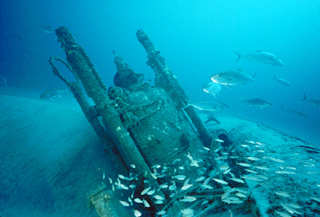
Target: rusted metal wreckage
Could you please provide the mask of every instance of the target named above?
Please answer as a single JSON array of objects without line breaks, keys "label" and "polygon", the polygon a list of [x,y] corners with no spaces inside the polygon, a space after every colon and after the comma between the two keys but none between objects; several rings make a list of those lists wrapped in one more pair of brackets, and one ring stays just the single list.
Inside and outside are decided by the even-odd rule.
[{"label": "rusted metal wreckage", "polygon": [[[50,57],[49,62],[55,75],[59,77],[70,89],[80,106],[85,116],[97,134],[105,144],[111,144],[108,148],[115,148],[118,152],[124,167],[129,169],[130,165],[135,165],[134,171],[142,178],[150,179],[153,185],[160,185],[151,172],[152,165],[167,163],[184,155],[188,152],[195,153],[204,146],[208,147],[212,144],[211,137],[193,107],[189,105],[187,96],[166,64],[165,60],[160,54],[143,30],[136,31],[138,40],[143,46],[147,54],[148,59],[147,63],[155,73],[154,87],[143,81],[143,75],[134,72],[122,58],[115,54],[114,60],[117,70],[114,79],[114,87],[107,88],[102,81],[84,50],[75,40],[67,28],[61,27],[56,30],[57,38],[66,55],[67,62],[58,57]],[[113,196],[112,190],[107,189],[100,189],[90,198],[99,216],[121,216],[109,202]],[[63,63],[74,75],[74,81],[68,81],[58,70],[55,63]],[[180,203],[172,203],[168,216],[179,216]],[[95,103],[89,103],[88,97]],[[169,197],[163,193],[163,197]]]}]

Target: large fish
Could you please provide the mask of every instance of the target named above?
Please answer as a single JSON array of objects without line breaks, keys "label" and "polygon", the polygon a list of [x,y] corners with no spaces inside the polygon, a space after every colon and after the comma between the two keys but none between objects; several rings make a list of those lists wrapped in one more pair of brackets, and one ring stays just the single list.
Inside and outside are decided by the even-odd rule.
[{"label": "large fish", "polygon": [[308,117],[306,114],[300,111],[294,109],[283,107],[285,106],[281,106],[281,110],[288,113],[301,117],[306,118]]},{"label": "large fish", "polygon": [[260,108],[264,108],[268,107],[272,105],[271,103],[263,99],[259,98],[250,98],[252,99],[243,100],[243,102],[251,106],[259,107]]},{"label": "large fish", "polygon": [[211,95],[215,97],[220,93],[221,89],[221,85],[213,82],[211,82],[207,84],[207,86],[202,89],[203,91],[204,92]]},{"label": "large fish", "polygon": [[273,75],[275,76],[273,77],[275,81],[276,81],[281,84],[285,86],[289,86],[287,87],[291,86],[291,82],[283,78],[276,76],[278,75]]},{"label": "large fish", "polygon": [[305,102],[307,102],[314,105],[319,106],[320,106],[320,99],[318,98],[311,98],[306,96],[308,95],[304,94],[304,96],[302,100]]},{"label": "large fish", "polygon": [[241,54],[237,52],[233,52],[237,55],[237,61],[239,61],[241,59],[245,59],[263,63],[275,66],[284,66],[284,64],[282,60],[278,57],[272,53],[258,50],[254,53],[246,54]]},{"label": "large fish", "polygon": [[200,102],[193,104],[188,104],[191,106],[199,112],[208,115],[213,113],[220,112],[229,108],[230,108],[230,106],[222,102],[215,100],[216,101],[208,102]]},{"label": "large fish", "polygon": [[210,124],[208,123],[213,122],[217,124],[220,124],[220,121],[216,119],[216,117],[212,114],[208,114],[207,117],[207,121],[206,119],[205,124]]},{"label": "large fish", "polygon": [[53,100],[61,98],[67,94],[68,90],[66,89],[50,89],[52,90],[47,90],[43,91],[40,95],[40,99],[47,100],[49,100],[53,101]]},{"label": "large fish", "polygon": [[230,70],[222,72],[219,73],[214,75],[211,77],[211,81],[218,84],[226,86],[232,86],[240,84],[245,84],[249,82],[254,81],[254,75],[251,75],[242,71],[241,69],[236,69],[238,70]]},{"label": "large fish", "polygon": [[43,31],[44,32],[48,34],[52,34],[55,33],[55,28],[53,28],[53,27],[49,25],[46,25],[41,27]]}]

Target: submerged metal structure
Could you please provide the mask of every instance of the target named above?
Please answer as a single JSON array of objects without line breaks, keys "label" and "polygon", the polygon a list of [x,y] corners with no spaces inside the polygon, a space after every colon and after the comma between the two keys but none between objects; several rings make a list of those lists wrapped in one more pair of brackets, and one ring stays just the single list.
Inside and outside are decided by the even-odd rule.
[{"label": "submerged metal structure", "polygon": [[[143,180],[148,179],[153,186],[160,186],[159,181],[152,170],[152,166],[170,162],[192,152],[195,156],[200,155],[199,149],[213,147],[215,143],[193,107],[189,104],[189,100],[184,91],[160,54],[144,31],[137,30],[137,38],[147,52],[147,63],[155,73],[155,81],[153,86],[143,81],[143,75],[133,71],[125,61],[114,52],[114,61],[117,71],[114,78],[114,87],[107,88],[104,84],[84,50],[75,40],[67,28],[61,27],[56,30],[57,38],[66,55],[67,62],[58,57],[50,57],[49,62],[55,75],[61,79],[70,89],[81,108],[86,118],[102,141],[106,144],[108,149],[116,149],[124,168],[132,170]],[[92,205],[96,208],[98,215],[102,217],[111,216],[122,216],[110,202],[116,197],[114,193],[107,189],[97,189],[90,199]],[[170,207],[166,215],[174,217],[180,215],[182,205],[177,200],[166,204],[160,205],[150,204],[156,211],[160,207]],[[58,62],[63,64],[74,75],[74,81],[67,80],[58,70],[56,66]],[[216,207],[220,209],[223,203],[219,202],[211,205],[196,216],[201,216],[211,209]],[[198,172],[190,170],[190,178],[199,176]],[[170,198],[165,192],[159,192],[160,196],[164,198]],[[219,169],[219,160],[213,163]],[[257,216],[259,212],[254,208],[253,214]],[[214,176],[209,174],[208,183]]]},{"label": "submerged metal structure", "polygon": [[[143,82],[143,76],[132,71],[122,58],[116,55],[114,59],[117,69],[114,81],[115,87],[106,88],[82,46],[78,45],[66,27],[61,27],[56,30],[57,38],[66,55],[67,62],[58,57],[50,57],[49,62],[55,75],[59,77],[70,89],[80,106],[87,119],[99,137],[106,143],[112,143],[112,147],[119,151],[121,159],[127,169],[131,165],[135,165],[135,172],[140,176],[153,180],[154,185],[159,185],[150,170],[152,165],[159,163],[167,162],[176,158],[187,150],[198,150],[201,146],[210,144],[210,136],[192,107],[188,105],[188,100],[184,92],[165,63],[164,59],[154,47],[147,35],[141,29],[137,33],[138,39],[144,47],[148,55],[148,65],[155,71],[155,87]],[[58,70],[55,63],[61,62],[74,74],[74,81],[68,81]],[[109,209],[102,209],[100,203],[97,207],[99,215],[103,216],[101,212]],[[94,101],[93,105],[89,103],[88,98]],[[93,201],[99,201],[96,194]]]}]

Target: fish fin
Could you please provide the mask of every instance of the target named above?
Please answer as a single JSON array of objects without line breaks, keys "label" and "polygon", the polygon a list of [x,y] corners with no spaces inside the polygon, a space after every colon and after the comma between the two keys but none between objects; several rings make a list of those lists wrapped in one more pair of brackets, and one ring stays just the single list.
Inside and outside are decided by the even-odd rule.
[{"label": "fish fin", "polygon": [[237,62],[241,59],[242,55],[238,52],[237,51],[233,51],[234,53],[237,57],[236,62]]}]

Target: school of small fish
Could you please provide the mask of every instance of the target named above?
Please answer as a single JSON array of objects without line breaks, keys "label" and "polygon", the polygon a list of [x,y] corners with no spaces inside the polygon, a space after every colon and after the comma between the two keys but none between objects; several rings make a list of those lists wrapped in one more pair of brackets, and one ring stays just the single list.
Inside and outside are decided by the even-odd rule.
[{"label": "school of small fish", "polygon": [[[136,174],[131,171],[128,175],[120,174],[115,178],[107,177],[104,172],[102,176],[103,180],[108,180],[112,190],[125,192],[128,196],[118,201],[121,206],[133,209],[133,217],[148,216],[156,208],[155,216],[170,216],[168,213],[172,205],[177,202],[183,205],[180,216],[204,216],[216,207],[222,206],[227,208],[232,215],[236,212],[236,208],[242,207],[245,211],[252,196],[255,192],[262,192],[269,199],[268,210],[276,216],[299,216],[313,211],[306,208],[307,204],[320,205],[320,184],[318,180],[313,184],[313,190],[301,190],[300,194],[309,195],[308,200],[302,201],[296,194],[297,189],[293,189],[300,174],[307,168],[312,171],[319,166],[319,161],[312,159],[299,159],[304,163],[288,164],[289,159],[296,158],[302,153],[278,153],[267,144],[252,140],[245,140],[227,150],[221,146],[225,141],[221,139],[214,139],[213,145],[200,150],[201,157],[188,151],[183,158],[176,159],[169,165],[154,165],[150,168],[157,184],[150,180],[146,179],[141,182]],[[208,157],[215,161],[204,160]],[[136,168],[134,164],[129,166],[133,169]],[[280,185],[284,183],[290,183],[286,186]]]}]

